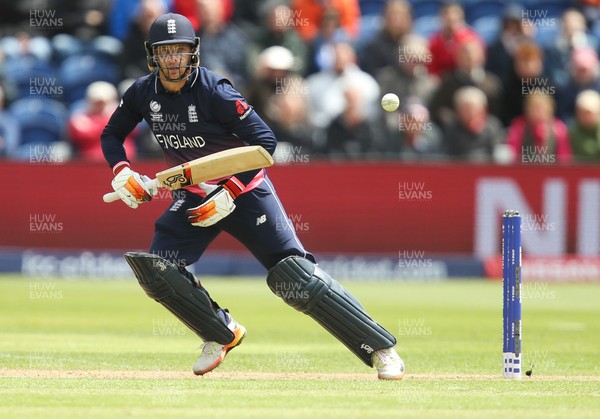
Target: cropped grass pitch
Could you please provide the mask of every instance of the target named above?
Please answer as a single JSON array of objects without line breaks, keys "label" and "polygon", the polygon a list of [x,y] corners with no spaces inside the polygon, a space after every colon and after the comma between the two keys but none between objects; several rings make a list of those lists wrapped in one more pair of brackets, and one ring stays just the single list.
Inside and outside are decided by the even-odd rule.
[{"label": "cropped grass pitch", "polygon": [[518,381],[502,379],[502,286],[500,282],[464,281],[442,283],[384,282],[341,282],[358,297],[370,313],[399,338],[398,349],[406,364],[407,374],[402,382],[380,382],[375,371],[365,366],[309,318],[286,306],[269,291],[264,280],[203,279],[212,296],[226,307],[249,329],[245,342],[229,354],[222,367],[203,377],[195,377],[191,371],[200,341],[156,303],[148,299],[133,279],[109,281],[60,280],[13,277],[0,277],[0,417],[196,417],[207,414],[229,417],[329,417],[386,418],[404,415],[415,417],[600,417],[600,366],[596,360],[600,341],[600,284],[557,285],[549,284],[525,284],[523,292],[523,330],[524,362],[527,370],[534,361],[533,375]]}]

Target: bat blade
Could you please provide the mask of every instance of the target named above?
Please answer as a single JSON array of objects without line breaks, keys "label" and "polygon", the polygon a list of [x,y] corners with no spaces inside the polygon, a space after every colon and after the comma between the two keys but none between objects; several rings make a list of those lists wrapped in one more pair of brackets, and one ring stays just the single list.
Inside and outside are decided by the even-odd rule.
[{"label": "bat blade", "polygon": [[[156,173],[156,178],[153,182],[155,187],[161,186],[171,190],[175,190],[187,186],[232,175],[243,172],[272,166],[274,162],[270,154],[262,146],[244,146],[225,150],[187,162],[178,166],[173,167],[160,172]],[[108,203],[119,200],[119,196],[115,191],[104,195],[103,200]]]},{"label": "bat blade", "polygon": [[245,146],[225,150],[203,157],[199,158],[175,167],[167,169],[156,174],[156,178],[161,185],[171,190],[179,189],[183,187],[243,172],[271,166],[274,162],[271,156],[262,146]]}]

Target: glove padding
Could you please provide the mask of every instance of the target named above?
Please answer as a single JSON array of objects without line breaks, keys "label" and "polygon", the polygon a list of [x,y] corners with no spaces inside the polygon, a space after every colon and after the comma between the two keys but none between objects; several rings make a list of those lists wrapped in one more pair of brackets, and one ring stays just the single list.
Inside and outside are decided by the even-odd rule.
[{"label": "glove padding", "polygon": [[201,183],[199,187],[208,193],[202,203],[198,206],[187,210],[188,222],[195,226],[204,227],[212,226],[233,212],[236,207],[234,201],[242,191],[243,187],[237,179],[232,178],[222,182],[218,186]]},{"label": "glove padding", "polygon": [[138,207],[138,205],[144,202],[150,201],[157,192],[156,188],[152,188],[148,186],[152,180],[149,177],[140,175],[127,166],[120,170],[115,176],[111,183],[112,187],[126,205],[134,209]]}]

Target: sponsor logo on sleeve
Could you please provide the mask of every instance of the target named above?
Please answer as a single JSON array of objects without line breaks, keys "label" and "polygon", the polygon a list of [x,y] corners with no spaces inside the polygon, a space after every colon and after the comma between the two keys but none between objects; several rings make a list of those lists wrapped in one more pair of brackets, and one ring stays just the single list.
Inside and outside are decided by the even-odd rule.
[{"label": "sponsor logo on sleeve", "polygon": [[238,114],[240,120],[244,119],[248,116],[252,109],[245,101],[240,100],[236,100],[235,105],[236,109],[236,113]]}]

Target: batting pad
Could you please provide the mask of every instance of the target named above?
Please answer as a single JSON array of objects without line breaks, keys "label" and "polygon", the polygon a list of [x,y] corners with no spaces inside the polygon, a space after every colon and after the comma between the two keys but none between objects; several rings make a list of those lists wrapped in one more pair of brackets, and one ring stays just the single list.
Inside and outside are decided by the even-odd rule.
[{"label": "batting pad", "polygon": [[204,341],[214,341],[224,345],[230,343],[234,338],[234,334],[219,316],[211,298],[203,288],[198,288],[192,284],[191,280],[186,276],[171,262],[158,256],[142,252],[129,252],[123,255],[134,272],[139,283],[149,297],[160,303],[193,331]]},{"label": "batting pad", "polygon": [[271,269],[267,277],[267,284],[272,291],[289,305],[310,316],[339,340],[368,366],[373,367],[371,357],[372,353],[377,350],[391,347],[396,344],[396,339],[386,330],[371,318],[357,300],[335,280],[311,261],[301,257],[291,256],[281,261]]}]

